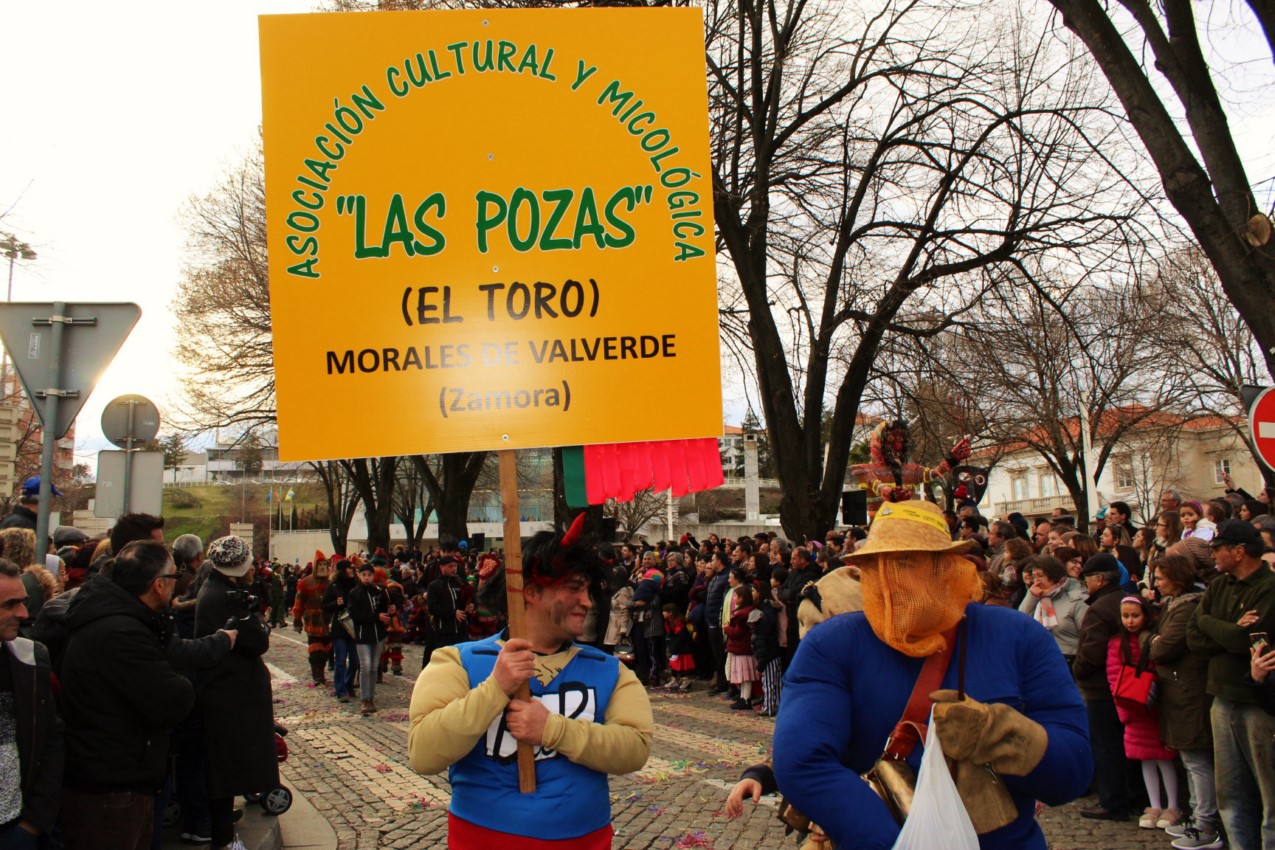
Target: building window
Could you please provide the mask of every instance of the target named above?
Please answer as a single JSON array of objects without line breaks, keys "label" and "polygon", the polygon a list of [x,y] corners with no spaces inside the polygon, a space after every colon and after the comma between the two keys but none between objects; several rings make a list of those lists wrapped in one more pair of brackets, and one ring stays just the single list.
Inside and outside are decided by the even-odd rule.
[{"label": "building window", "polygon": [[1021,501],[1029,498],[1028,489],[1028,478],[1024,475],[1019,475],[1011,478],[1012,498],[1016,501]]},{"label": "building window", "polygon": [[1135,485],[1134,470],[1131,457],[1125,456],[1115,460],[1114,467],[1115,486],[1117,491],[1129,491],[1134,489]]},{"label": "building window", "polygon": [[1050,498],[1058,495],[1058,480],[1052,471],[1047,470],[1039,473],[1039,490],[1041,498]]},{"label": "building window", "polygon": [[1220,458],[1213,461],[1213,479],[1215,484],[1220,485],[1224,485],[1226,476],[1230,475],[1231,471],[1231,466],[1229,458]]}]

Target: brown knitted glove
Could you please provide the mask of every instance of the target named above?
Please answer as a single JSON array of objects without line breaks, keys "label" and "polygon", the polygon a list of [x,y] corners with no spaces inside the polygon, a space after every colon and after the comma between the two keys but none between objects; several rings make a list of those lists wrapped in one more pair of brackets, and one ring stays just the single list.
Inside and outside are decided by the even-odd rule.
[{"label": "brown knitted glove", "polygon": [[1032,771],[1043,758],[1048,745],[1048,734],[1042,726],[1006,705],[998,704],[987,705],[968,698],[960,700],[956,691],[940,690],[929,695],[934,704],[934,723],[946,756],[959,760],[967,760],[980,765],[988,765],[999,774],[1022,776]]}]

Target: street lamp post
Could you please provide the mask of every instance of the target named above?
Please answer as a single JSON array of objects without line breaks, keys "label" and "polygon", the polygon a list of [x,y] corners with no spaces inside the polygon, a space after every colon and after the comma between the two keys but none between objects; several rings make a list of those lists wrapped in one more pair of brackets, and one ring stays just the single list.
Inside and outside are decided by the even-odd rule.
[{"label": "street lamp post", "polygon": [[[0,240],[0,249],[8,259],[8,283],[6,297],[6,304],[12,301],[13,278],[15,262],[19,259],[28,261],[37,259],[37,254],[29,244],[19,240],[12,234],[5,234]],[[9,358],[7,352],[0,352],[0,391],[3,395],[3,404],[9,404],[12,397],[8,390]]]}]

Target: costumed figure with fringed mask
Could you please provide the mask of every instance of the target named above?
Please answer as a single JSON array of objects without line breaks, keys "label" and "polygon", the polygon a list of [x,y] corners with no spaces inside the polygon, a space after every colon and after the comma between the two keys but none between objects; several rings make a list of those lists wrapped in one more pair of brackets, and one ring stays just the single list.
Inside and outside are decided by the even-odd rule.
[{"label": "costumed figure with fringed mask", "polygon": [[[868,509],[871,514],[883,503],[904,501],[914,498],[919,488],[935,484],[946,486],[947,477],[970,455],[970,441],[964,438],[954,446],[946,459],[932,468],[910,461],[908,425],[903,419],[881,421],[874,430],[869,440],[870,462],[851,466],[850,470],[861,488],[868,491]],[[972,474],[969,481],[963,482],[967,487],[974,482]],[[984,471],[983,482],[985,487],[986,477]]]}]

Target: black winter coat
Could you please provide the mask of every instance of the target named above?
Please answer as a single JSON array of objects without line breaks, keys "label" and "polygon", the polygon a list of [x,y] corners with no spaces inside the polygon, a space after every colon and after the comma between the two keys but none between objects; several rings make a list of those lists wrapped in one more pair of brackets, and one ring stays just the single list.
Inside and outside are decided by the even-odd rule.
[{"label": "black winter coat", "polygon": [[780,650],[778,630],[778,611],[764,599],[759,608],[761,615],[760,619],[753,624],[752,643],[752,651],[758,668],[762,668],[780,655]]},{"label": "black winter coat", "polygon": [[1088,608],[1081,622],[1077,653],[1073,666],[1073,673],[1082,696],[1086,700],[1111,700],[1112,696],[1106,670],[1107,658],[1107,645],[1111,637],[1124,631],[1120,619],[1120,600],[1127,594],[1119,585],[1106,585],[1088,597]]},{"label": "black winter coat", "polygon": [[347,607],[356,630],[355,643],[371,645],[383,641],[388,632],[388,626],[380,621],[379,615],[388,613],[391,602],[387,588],[374,584],[366,586],[360,584],[350,591]]},{"label": "black winter coat", "polygon": [[22,807],[19,818],[34,825],[43,833],[49,833],[56,824],[61,794],[64,758],[63,727],[51,694],[51,666],[49,653],[43,645],[24,638],[0,644],[7,652],[0,653],[0,663],[9,663],[17,718],[16,736],[19,754]]},{"label": "black winter coat", "polygon": [[100,575],[83,586],[67,612],[66,621],[70,636],[62,664],[61,679],[66,748],[65,784],[72,788],[157,793],[166,774],[170,732],[194,705],[194,692],[191,683],[174,670],[166,658],[167,639],[161,617],[138,599]]},{"label": "black winter coat", "polygon": [[37,514],[26,506],[19,504],[11,513],[0,520],[0,530],[11,528],[29,529],[33,531],[37,530]]},{"label": "black winter coat", "polygon": [[[268,648],[268,631],[257,615],[237,623],[239,633],[234,647],[216,667],[201,674],[199,682],[199,703],[204,719],[207,760],[208,795],[211,799],[270,791],[279,784],[275,745],[272,692],[270,673],[261,657]],[[224,627],[237,612],[227,599],[228,592],[238,589],[232,580],[214,569],[201,589],[197,601],[195,633],[199,639]]]},{"label": "black winter coat", "polygon": [[[321,603],[322,610],[329,614],[329,632],[334,639],[350,640],[345,629],[336,623],[336,615],[348,608],[349,598],[351,592],[357,584],[357,580],[335,577],[329,581]],[[342,600],[339,604],[338,599]]]}]

